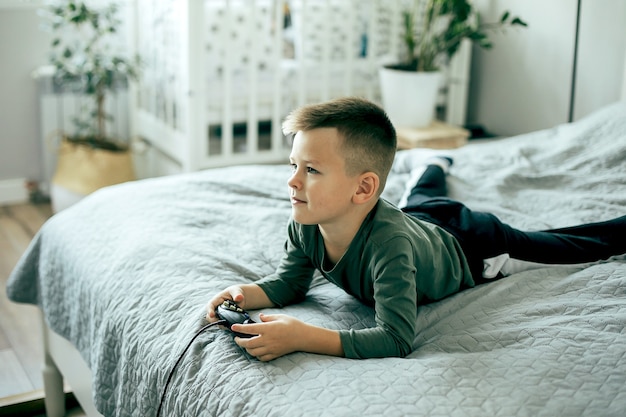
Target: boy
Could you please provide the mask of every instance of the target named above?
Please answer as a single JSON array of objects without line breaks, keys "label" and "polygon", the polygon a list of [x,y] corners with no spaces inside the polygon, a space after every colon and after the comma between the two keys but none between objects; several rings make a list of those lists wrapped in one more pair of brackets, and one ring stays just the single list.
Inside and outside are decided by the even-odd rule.
[{"label": "boy", "polygon": [[[395,130],[383,110],[368,101],[356,98],[345,98],[297,109],[288,116],[283,125],[284,134],[295,134],[290,159],[293,172],[288,182],[292,206],[285,253],[275,273],[255,283],[231,286],[213,297],[207,305],[207,320],[216,321],[214,309],[226,299],[233,300],[247,311],[296,303],[304,299],[315,269],[320,270],[324,277],[375,309],[376,328],[336,331],[310,325],[287,315],[260,315],[260,324],[233,325],[232,331],[258,336],[247,338],[235,337],[235,342],[261,361],[268,361],[295,351],[302,351],[355,358],[404,356],[411,352],[416,330],[417,305],[438,300],[501,274],[502,267],[508,257],[542,263],[578,263],[598,260],[626,252],[626,216],[607,222],[545,232],[521,232],[503,224],[493,215],[471,211],[462,204],[446,198],[445,176],[453,160],[444,157],[433,158],[427,166],[413,171],[404,198],[406,205],[400,210],[380,197],[394,158],[396,147]],[[484,269],[487,258],[493,261]]]}]

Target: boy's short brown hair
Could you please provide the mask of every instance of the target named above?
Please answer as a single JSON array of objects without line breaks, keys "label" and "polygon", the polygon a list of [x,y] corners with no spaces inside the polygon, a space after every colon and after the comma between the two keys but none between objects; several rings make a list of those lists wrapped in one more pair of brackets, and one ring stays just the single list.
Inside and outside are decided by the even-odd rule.
[{"label": "boy's short brown hair", "polygon": [[319,128],[329,127],[336,128],[339,134],[343,139],[342,150],[345,158],[347,175],[358,175],[370,171],[377,174],[380,180],[379,194],[383,191],[395,155],[397,142],[395,129],[383,109],[368,100],[355,97],[345,97],[321,103],[304,106],[292,111],[283,122],[283,133],[288,136],[293,135],[300,131],[307,131]]}]

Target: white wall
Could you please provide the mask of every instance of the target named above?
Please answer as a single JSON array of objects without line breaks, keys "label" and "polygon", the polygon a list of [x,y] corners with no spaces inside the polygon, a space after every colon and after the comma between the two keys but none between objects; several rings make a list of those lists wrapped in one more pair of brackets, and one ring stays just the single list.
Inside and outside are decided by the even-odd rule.
[{"label": "white wall", "polygon": [[0,0],[0,127],[0,195],[6,192],[7,197],[0,196],[0,202],[10,200],[17,190],[7,190],[22,183],[24,179],[37,179],[41,176],[37,94],[35,82],[29,74],[40,65],[46,62],[51,36],[39,29],[40,19],[36,12],[37,1],[32,2]]},{"label": "white wall", "polygon": [[[499,135],[513,135],[546,128],[568,122],[574,54],[577,0],[476,0],[475,5],[487,21],[497,19],[505,9],[524,19],[530,27],[493,34],[494,48],[489,51],[474,47],[468,108],[468,124],[482,124],[487,130]],[[582,0],[582,5],[574,120],[619,99],[626,48],[626,0]]]}]

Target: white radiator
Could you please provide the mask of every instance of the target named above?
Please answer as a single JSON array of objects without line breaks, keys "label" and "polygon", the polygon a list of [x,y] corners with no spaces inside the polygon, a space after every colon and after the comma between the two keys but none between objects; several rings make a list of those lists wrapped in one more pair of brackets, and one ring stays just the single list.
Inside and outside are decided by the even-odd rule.
[{"label": "white radiator", "polygon": [[[51,181],[56,167],[57,153],[58,146],[63,134],[71,135],[76,132],[76,125],[74,120],[83,113],[92,111],[94,104],[94,97],[73,91],[71,85],[55,83],[53,77],[54,68],[50,66],[43,66],[34,71],[32,75],[38,84],[39,109],[40,117],[40,138],[43,178],[39,185],[40,190],[45,194],[49,194]],[[107,121],[105,127],[108,136],[113,138],[119,142],[130,145],[131,119],[129,115],[129,91],[124,87],[108,93],[105,103],[105,112],[113,118]]]}]

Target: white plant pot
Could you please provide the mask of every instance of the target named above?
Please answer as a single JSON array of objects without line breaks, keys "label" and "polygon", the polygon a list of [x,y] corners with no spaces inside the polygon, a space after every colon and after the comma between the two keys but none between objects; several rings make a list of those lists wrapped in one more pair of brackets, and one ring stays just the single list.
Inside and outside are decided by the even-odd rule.
[{"label": "white plant pot", "polygon": [[379,73],[383,105],[386,112],[395,127],[411,127],[415,128],[426,127],[434,120],[438,93],[442,77],[442,72],[417,72],[398,70],[387,68],[380,68]]}]

